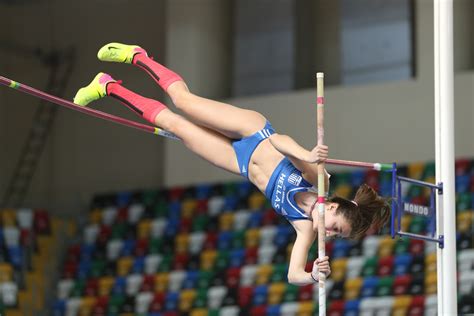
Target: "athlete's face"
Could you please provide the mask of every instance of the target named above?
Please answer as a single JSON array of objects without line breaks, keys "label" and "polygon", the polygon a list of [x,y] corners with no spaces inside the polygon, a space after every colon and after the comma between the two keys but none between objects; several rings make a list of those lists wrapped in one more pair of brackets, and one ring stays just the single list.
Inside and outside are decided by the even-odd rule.
[{"label": "athlete's face", "polygon": [[[345,238],[349,237],[351,231],[351,227],[349,223],[346,219],[342,214],[336,214],[336,212],[338,205],[337,203],[327,202],[325,210],[325,228],[327,237],[338,237]],[[318,205],[317,203],[312,211],[313,223],[313,227],[316,232],[318,229]]]}]

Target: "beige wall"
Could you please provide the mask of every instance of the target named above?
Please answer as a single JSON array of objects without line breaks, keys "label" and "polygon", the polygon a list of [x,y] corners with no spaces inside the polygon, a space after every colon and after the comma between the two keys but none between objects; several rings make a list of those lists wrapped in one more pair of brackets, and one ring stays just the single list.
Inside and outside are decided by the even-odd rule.
[{"label": "beige wall", "polygon": [[[184,76],[192,90],[205,96],[221,97],[229,87],[228,74],[231,57],[228,32],[229,20],[222,12],[228,12],[230,1],[212,0],[178,0],[162,1],[135,0],[132,7],[129,1],[90,0],[86,1],[58,0],[33,5],[0,6],[0,42],[11,41],[44,49],[77,46],[78,57],[66,97],[71,99],[76,89],[90,80],[97,71],[106,71],[123,80],[127,86],[149,97],[165,99],[152,80],[140,71],[129,66],[99,63],[94,54],[104,42],[119,41],[139,44],[147,48],[160,61],[167,60],[167,64]],[[213,167],[187,151],[179,142],[166,140],[112,124],[65,109],[61,109],[44,153],[26,205],[47,207],[59,214],[72,214],[85,210],[93,192],[100,192],[224,180],[237,178]],[[327,86],[326,138],[334,158],[390,162],[405,162],[434,159],[433,110],[433,58],[432,9],[430,0],[416,0],[417,76],[414,80],[347,87]],[[455,41],[456,156],[474,157],[473,133],[474,39],[472,4],[471,0],[456,0]],[[268,117],[280,132],[289,134],[309,148],[315,143],[314,90],[303,91],[229,100],[232,104],[258,110]],[[1,87],[0,92],[0,135],[1,149],[0,188],[2,192],[18,156],[38,100]],[[36,61],[0,51],[0,74],[42,89],[48,71]],[[328,41],[326,51],[317,53],[327,72],[338,72],[337,58],[331,62],[331,50],[337,51],[337,41]],[[138,117],[110,100],[102,100],[96,103],[102,110],[140,121]],[[316,32],[316,36],[329,35]],[[330,73],[336,82],[337,75]]]},{"label": "beige wall", "polygon": [[[329,145],[332,157],[343,159],[380,162],[394,162],[403,163],[415,161],[434,160],[434,150],[433,45],[433,11],[432,2],[427,0],[417,0],[416,5],[416,40],[417,77],[412,80],[349,87],[331,86],[326,88],[326,113],[325,117],[326,141]],[[471,58],[473,47],[471,34],[473,33],[471,2],[467,0],[456,1],[455,13],[460,16],[455,19],[456,71],[455,82],[456,156],[474,157],[474,147],[472,140],[474,120],[473,103],[474,72]],[[298,141],[309,148],[315,144],[315,131],[314,90],[285,93],[274,95],[226,100],[230,103],[262,112],[279,132],[291,135]],[[215,168],[197,158],[178,143],[171,141],[166,141],[166,156],[165,185],[175,185],[237,178]],[[195,61],[187,58],[188,43],[176,41],[168,54],[173,56],[170,66],[174,67],[179,65],[185,77],[194,73]],[[209,87],[214,86],[216,82],[212,75],[214,67],[206,72],[205,78]],[[206,42],[214,39],[219,32],[217,27],[212,34],[206,34]],[[199,23],[201,17],[193,16],[193,23]],[[179,28],[172,28],[170,33],[179,32]],[[336,42],[328,41],[327,44],[337,46]],[[324,62],[329,62],[327,53],[324,57]],[[194,46],[194,50],[207,49]],[[196,88],[191,83],[191,89]],[[191,166],[186,169],[181,166]]]}]

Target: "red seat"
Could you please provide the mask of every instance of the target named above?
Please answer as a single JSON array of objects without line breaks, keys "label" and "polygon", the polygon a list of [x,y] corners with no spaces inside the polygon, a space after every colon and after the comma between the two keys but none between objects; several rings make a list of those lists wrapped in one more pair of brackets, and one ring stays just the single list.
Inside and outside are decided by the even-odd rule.
[{"label": "red seat", "polygon": [[278,215],[277,214],[273,208],[268,208],[270,209],[265,210],[262,218],[262,225],[272,225],[276,224],[278,219]]},{"label": "red seat", "polygon": [[186,270],[189,261],[189,257],[187,254],[183,253],[178,253],[180,254],[175,254],[173,266],[174,271],[175,270]]},{"label": "red seat", "polygon": [[142,283],[140,290],[140,292],[154,292],[155,280],[155,275],[144,275]]},{"label": "red seat", "polygon": [[328,313],[327,311],[328,316],[342,316],[344,313],[345,301],[343,300],[334,300],[329,304]]},{"label": "red seat", "polygon": [[63,271],[62,278],[67,279],[74,279],[76,275],[78,268],[78,264],[75,262],[68,261],[64,266]]},{"label": "red seat", "polygon": [[457,159],[455,163],[455,175],[464,175],[470,172],[471,166],[471,161],[467,159]]},{"label": "red seat", "polygon": [[166,316],[179,316],[178,312],[172,311],[168,311],[166,312],[165,312],[161,315]]},{"label": "red seat", "polygon": [[376,191],[379,191],[379,172],[375,170],[369,170],[368,172],[367,170],[366,180],[365,182]]},{"label": "red seat", "polygon": [[117,210],[116,222],[119,223],[126,223],[128,220],[128,208],[121,208]]},{"label": "red seat", "polygon": [[410,254],[411,253],[413,255],[423,255],[424,253],[425,244],[423,240],[412,239],[410,240],[409,249],[408,248]]},{"label": "red seat", "polygon": [[173,187],[175,188],[170,188],[168,191],[168,196],[170,201],[174,201],[181,200],[182,197],[186,190],[184,187]]},{"label": "red seat", "polygon": [[42,235],[46,234],[46,235],[51,233],[51,225],[49,215],[47,211],[42,209],[39,209],[34,211],[34,219],[33,223],[35,232]]},{"label": "red seat", "polygon": [[238,287],[240,279],[240,274],[241,268],[239,267],[231,267],[233,268],[229,268],[226,272],[226,285],[227,287],[232,288]]},{"label": "red seat", "polygon": [[259,305],[261,306],[256,306],[252,307],[250,314],[250,315],[255,316],[266,316],[266,314],[267,306],[263,305]]},{"label": "red seat", "polygon": [[20,230],[20,244],[24,247],[33,247],[34,245],[34,232],[28,229],[24,228]]},{"label": "red seat", "polygon": [[190,218],[181,218],[179,226],[179,232],[182,233],[187,233],[191,232],[192,226],[192,219]]},{"label": "red seat", "polygon": [[257,263],[258,253],[258,248],[256,247],[250,247],[252,248],[247,248],[245,251],[245,261],[244,261],[246,265],[256,264]]},{"label": "red seat", "polygon": [[377,274],[379,276],[387,276],[392,274],[394,263],[394,257],[392,256],[387,256],[389,257],[380,258],[379,263],[378,261]]},{"label": "red seat", "polygon": [[208,206],[208,199],[199,199],[201,200],[197,200],[196,203],[195,215],[198,215],[207,214]]},{"label": "red seat", "polygon": [[298,301],[308,301],[312,299],[313,295],[313,291],[314,287],[313,284],[308,284],[310,285],[301,286],[299,287],[298,292]]},{"label": "red seat", "polygon": [[244,307],[248,306],[252,303],[253,295],[253,287],[241,287],[239,288],[238,303],[240,307]]},{"label": "red seat", "polygon": [[135,250],[134,252],[136,256],[144,256],[146,255],[148,251],[149,243],[148,239],[140,239],[136,241]]},{"label": "red seat", "polygon": [[112,233],[112,228],[106,225],[101,225],[97,239],[98,244],[100,244],[105,245],[109,240]]},{"label": "red seat", "polygon": [[154,297],[149,307],[149,312],[161,312],[164,307],[165,301],[165,293],[155,293]]},{"label": "red seat", "polygon": [[407,294],[412,281],[412,276],[410,275],[399,275],[401,276],[396,276],[394,281],[393,288],[393,294],[394,296]]},{"label": "red seat", "polygon": [[416,295],[418,296],[413,296],[410,306],[408,309],[407,315],[412,316],[420,316],[424,315],[424,313],[425,297],[422,295]]},{"label": "red seat", "polygon": [[206,237],[205,241],[203,245],[203,249],[216,249],[217,247],[218,236],[216,232],[208,232],[206,236]]},{"label": "red seat", "polygon": [[94,306],[92,310],[92,315],[97,316],[101,315],[106,315],[109,298],[108,296],[101,296],[97,298]]},{"label": "red seat", "polygon": [[98,292],[98,280],[95,278],[90,278],[92,279],[88,279],[86,284],[85,291],[84,289],[85,296],[89,296],[96,297]]}]

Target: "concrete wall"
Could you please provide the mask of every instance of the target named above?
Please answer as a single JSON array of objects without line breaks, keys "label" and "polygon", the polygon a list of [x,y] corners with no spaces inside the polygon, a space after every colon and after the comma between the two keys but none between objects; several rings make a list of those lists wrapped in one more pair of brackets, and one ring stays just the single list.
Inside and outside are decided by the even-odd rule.
[{"label": "concrete wall", "polygon": [[[91,1],[56,0],[18,6],[0,6],[0,43],[13,42],[46,50],[77,47],[78,57],[66,97],[71,99],[78,87],[88,83],[97,71],[106,71],[123,80],[127,86],[147,96],[167,101],[151,79],[139,70],[126,65],[105,64],[96,60],[95,53],[104,42],[115,41],[140,44],[148,49],[158,60],[163,61],[184,76],[192,90],[204,96],[220,98],[228,92],[231,55],[229,34],[231,1],[207,0],[134,1],[112,0]],[[92,193],[225,180],[238,178],[213,167],[190,153],[178,142],[159,138],[61,108],[25,205],[47,207],[58,214],[78,214],[86,209]],[[390,162],[405,162],[434,159],[433,40],[433,9],[429,0],[416,0],[416,43],[417,77],[411,80],[349,87],[327,86],[326,137],[333,158]],[[455,0],[455,48],[456,156],[474,157],[473,133],[474,41],[473,3],[469,0]],[[232,104],[261,111],[281,133],[287,133],[309,148],[315,144],[314,88],[299,91],[228,100]],[[30,126],[37,100],[0,87],[0,193],[4,190]],[[42,89],[48,72],[37,60],[0,50],[0,74]],[[325,42],[325,51],[314,49],[315,58],[334,83],[338,81],[338,59],[339,43],[317,25],[314,34]],[[96,104],[102,110],[143,122],[137,117],[111,100],[102,100]],[[337,11],[337,5],[325,6],[322,1],[315,8],[331,8]],[[337,31],[338,27],[327,15],[331,30]]]}]

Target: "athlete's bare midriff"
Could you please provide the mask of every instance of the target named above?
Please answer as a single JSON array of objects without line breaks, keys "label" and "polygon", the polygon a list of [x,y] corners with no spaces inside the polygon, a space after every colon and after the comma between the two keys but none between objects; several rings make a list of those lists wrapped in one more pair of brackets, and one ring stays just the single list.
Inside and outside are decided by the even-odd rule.
[{"label": "athlete's bare midriff", "polygon": [[276,150],[267,138],[260,143],[255,150],[252,155],[250,159],[249,166],[249,173],[248,173],[250,181],[261,191],[264,193],[271,176],[278,165],[284,157],[281,153]]}]

